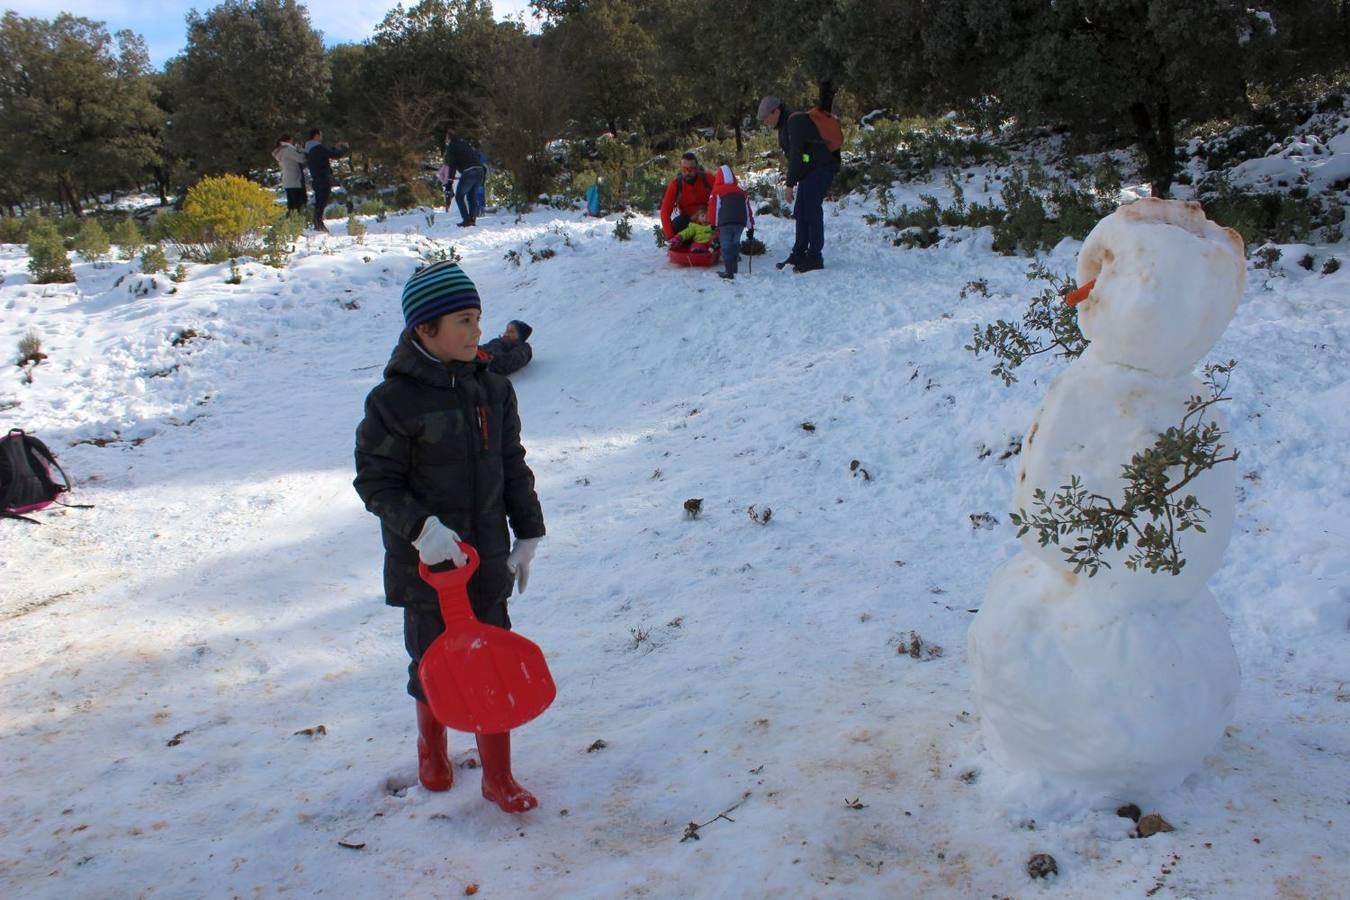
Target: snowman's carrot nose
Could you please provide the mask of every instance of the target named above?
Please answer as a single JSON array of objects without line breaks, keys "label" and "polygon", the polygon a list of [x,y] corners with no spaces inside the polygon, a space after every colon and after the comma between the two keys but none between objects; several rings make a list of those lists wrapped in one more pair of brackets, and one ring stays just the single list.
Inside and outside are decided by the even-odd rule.
[{"label": "snowman's carrot nose", "polygon": [[1072,307],[1077,305],[1086,299],[1092,291],[1095,285],[1095,279],[1092,279],[1077,289],[1065,295],[1065,300],[1068,305]]}]

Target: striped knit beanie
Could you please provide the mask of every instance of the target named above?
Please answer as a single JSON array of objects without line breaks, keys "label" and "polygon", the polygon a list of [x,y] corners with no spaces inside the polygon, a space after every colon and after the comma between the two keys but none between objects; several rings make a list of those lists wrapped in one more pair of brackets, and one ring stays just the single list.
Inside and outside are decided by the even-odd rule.
[{"label": "striped knit beanie", "polygon": [[444,314],[468,308],[481,309],[480,298],[473,283],[458,265],[447,260],[419,269],[405,284],[402,294],[402,308],[407,329],[431,321]]}]

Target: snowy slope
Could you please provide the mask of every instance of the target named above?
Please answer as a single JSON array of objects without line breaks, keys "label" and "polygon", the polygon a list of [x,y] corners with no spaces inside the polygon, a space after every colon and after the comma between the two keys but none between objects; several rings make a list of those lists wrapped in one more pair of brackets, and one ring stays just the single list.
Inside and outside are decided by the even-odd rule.
[{"label": "snowy slope", "polygon": [[[927,250],[896,250],[856,197],[827,209],[827,271],[800,276],[771,269],[791,242],[791,221],[760,223],[771,253],[733,283],[666,265],[641,217],[628,244],[613,240],[612,223],[552,212],[489,216],[470,234],[414,213],[373,222],[366,240],[309,237],[285,271],[246,262],[243,285],[226,285],[227,266],[200,267],[172,294],[166,278],[136,297],[129,263],[98,270],[77,261],[75,286],[29,285],[23,247],[0,247],[0,348],[35,330],[49,356],[26,385],[14,368],[0,385],[1,424],[29,429],[53,445],[92,509],[42,512],[43,527],[0,521],[1,756],[0,895],[32,897],[316,895],[351,897],[458,895],[471,883],[491,897],[738,896],[1332,896],[1344,891],[1350,833],[1345,777],[1350,733],[1347,475],[1350,266],[1326,277],[1286,262],[1252,273],[1242,307],[1211,358],[1238,358],[1228,411],[1241,455],[1237,531],[1213,588],[1230,620],[1244,676],[1234,724],[1204,770],[1171,796],[1111,798],[1094,808],[1063,808],[1022,792],[983,757],[964,657],[965,635],[994,568],[1018,548],[1007,520],[1015,446],[1059,364],[1034,360],[1008,389],[964,348],[974,324],[1017,316],[1033,291],[1022,259],[993,256],[982,232]],[[540,810],[512,819],[479,798],[472,741],[452,733],[457,786],[437,796],[415,786],[415,727],[398,612],[382,605],[378,527],[351,490],[353,428],[399,330],[398,289],[426,253],[453,241],[481,292],[489,334],[518,317],[534,326],[535,361],[514,378],[548,527],[527,593],[512,602],[516,628],[545,647],[560,693],[553,708],[516,734],[516,775],[541,798]],[[1163,815],[1177,831],[1137,841],[1114,807],[1127,801]],[[1032,882],[1023,867],[1034,851],[1055,855],[1059,876]],[[1048,262],[1070,272],[1078,246],[1069,241]],[[895,203],[944,190],[940,183],[907,187]],[[957,297],[977,277],[988,280],[991,297]],[[945,652],[908,656],[912,633]],[[681,505],[697,496],[705,512],[690,520]],[[558,256],[531,264],[525,243]],[[1350,256],[1343,245],[1312,248],[1319,256]],[[185,327],[204,336],[174,347]],[[767,526],[746,512],[772,508]]]}]

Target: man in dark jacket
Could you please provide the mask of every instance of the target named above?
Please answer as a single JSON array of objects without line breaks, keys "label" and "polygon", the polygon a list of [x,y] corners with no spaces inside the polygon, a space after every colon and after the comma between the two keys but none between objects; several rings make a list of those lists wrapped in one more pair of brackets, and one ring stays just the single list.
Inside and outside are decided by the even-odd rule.
[{"label": "man in dark jacket", "polygon": [[777,268],[792,265],[798,274],[823,268],[824,221],[823,202],[834,177],[841,167],[840,151],[830,151],[807,112],[792,112],[777,96],[765,96],[759,105],[758,118],[763,124],[777,129],[779,144],[786,156],[788,164],[784,199],[791,204],[796,199],[793,215],[796,222],[796,235],[791,253]]},{"label": "man in dark jacket", "polygon": [[[545,533],[543,516],[521,440],[516,396],[510,380],[487,371],[487,360],[479,351],[481,305],[474,285],[457,265],[445,260],[419,270],[403,289],[403,308],[406,327],[384,371],[384,380],[370,392],[356,436],[354,486],[368,509],[380,519],[385,552],[383,576],[387,604],[404,609],[404,643],[410,657],[408,691],[417,701],[419,780],[429,790],[448,790],[453,780],[444,725],[431,712],[417,673],[421,658],[445,627],[435,590],[418,576],[418,560],[431,566],[448,560],[462,566],[468,560],[458,542],[474,545],[481,563],[466,587],[474,615],[481,622],[509,629],[507,601],[514,584],[524,591],[535,547]],[[510,734],[478,734],[484,796],[509,812],[522,812],[538,804],[534,797],[515,782],[510,769]],[[513,548],[507,522],[517,538]]]},{"label": "man in dark jacket", "polygon": [[484,344],[480,349],[489,356],[489,371],[502,375],[509,375],[527,365],[532,360],[532,349],[528,341],[533,328],[521,320],[511,320],[501,335]]},{"label": "man in dark jacket", "polygon": [[342,157],[348,153],[350,147],[344,142],[332,147],[322,144],[323,138],[321,129],[315,128],[310,131],[309,139],[305,145],[305,152],[315,198],[314,228],[319,231],[328,232],[324,220],[324,214],[334,181],[330,160]]},{"label": "man in dark jacket", "polygon": [[[482,154],[467,141],[453,130],[447,130],[444,160],[448,173],[446,183],[447,187],[459,172],[459,182],[453,194],[461,216],[460,227],[476,226],[477,205],[476,198],[479,188],[484,185],[486,169]],[[447,189],[447,213],[450,204]]]}]

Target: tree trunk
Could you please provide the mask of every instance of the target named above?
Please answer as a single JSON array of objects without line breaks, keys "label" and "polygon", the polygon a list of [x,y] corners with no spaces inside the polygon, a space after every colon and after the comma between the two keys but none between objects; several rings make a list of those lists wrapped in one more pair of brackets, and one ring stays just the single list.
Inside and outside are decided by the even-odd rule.
[{"label": "tree trunk", "polygon": [[817,106],[821,109],[828,112],[832,112],[832,107],[837,91],[837,87],[832,79],[825,79],[818,82],[818,97]]},{"label": "tree trunk", "polygon": [[83,217],[83,212],[76,191],[71,183],[68,175],[63,173],[58,178],[58,190],[66,204],[68,204],[73,215],[78,218]]},{"label": "tree trunk", "polygon": [[170,206],[167,195],[168,179],[168,174],[166,169],[162,166],[156,166],[153,171],[154,172],[155,182],[159,195],[160,201],[159,206],[164,207]]},{"label": "tree trunk", "polygon": [[737,159],[742,158],[744,151],[744,138],[741,125],[741,116],[737,115],[734,127],[734,131],[736,150],[736,155]]},{"label": "tree trunk", "polygon": [[1170,103],[1164,94],[1157,102],[1152,111],[1141,101],[1132,105],[1129,111],[1135,127],[1138,142],[1145,156],[1145,173],[1150,181],[1153,197],[1164,198],[1169,197],[1174,175],[1175,157],[1174,130],[1170,115]]}]

